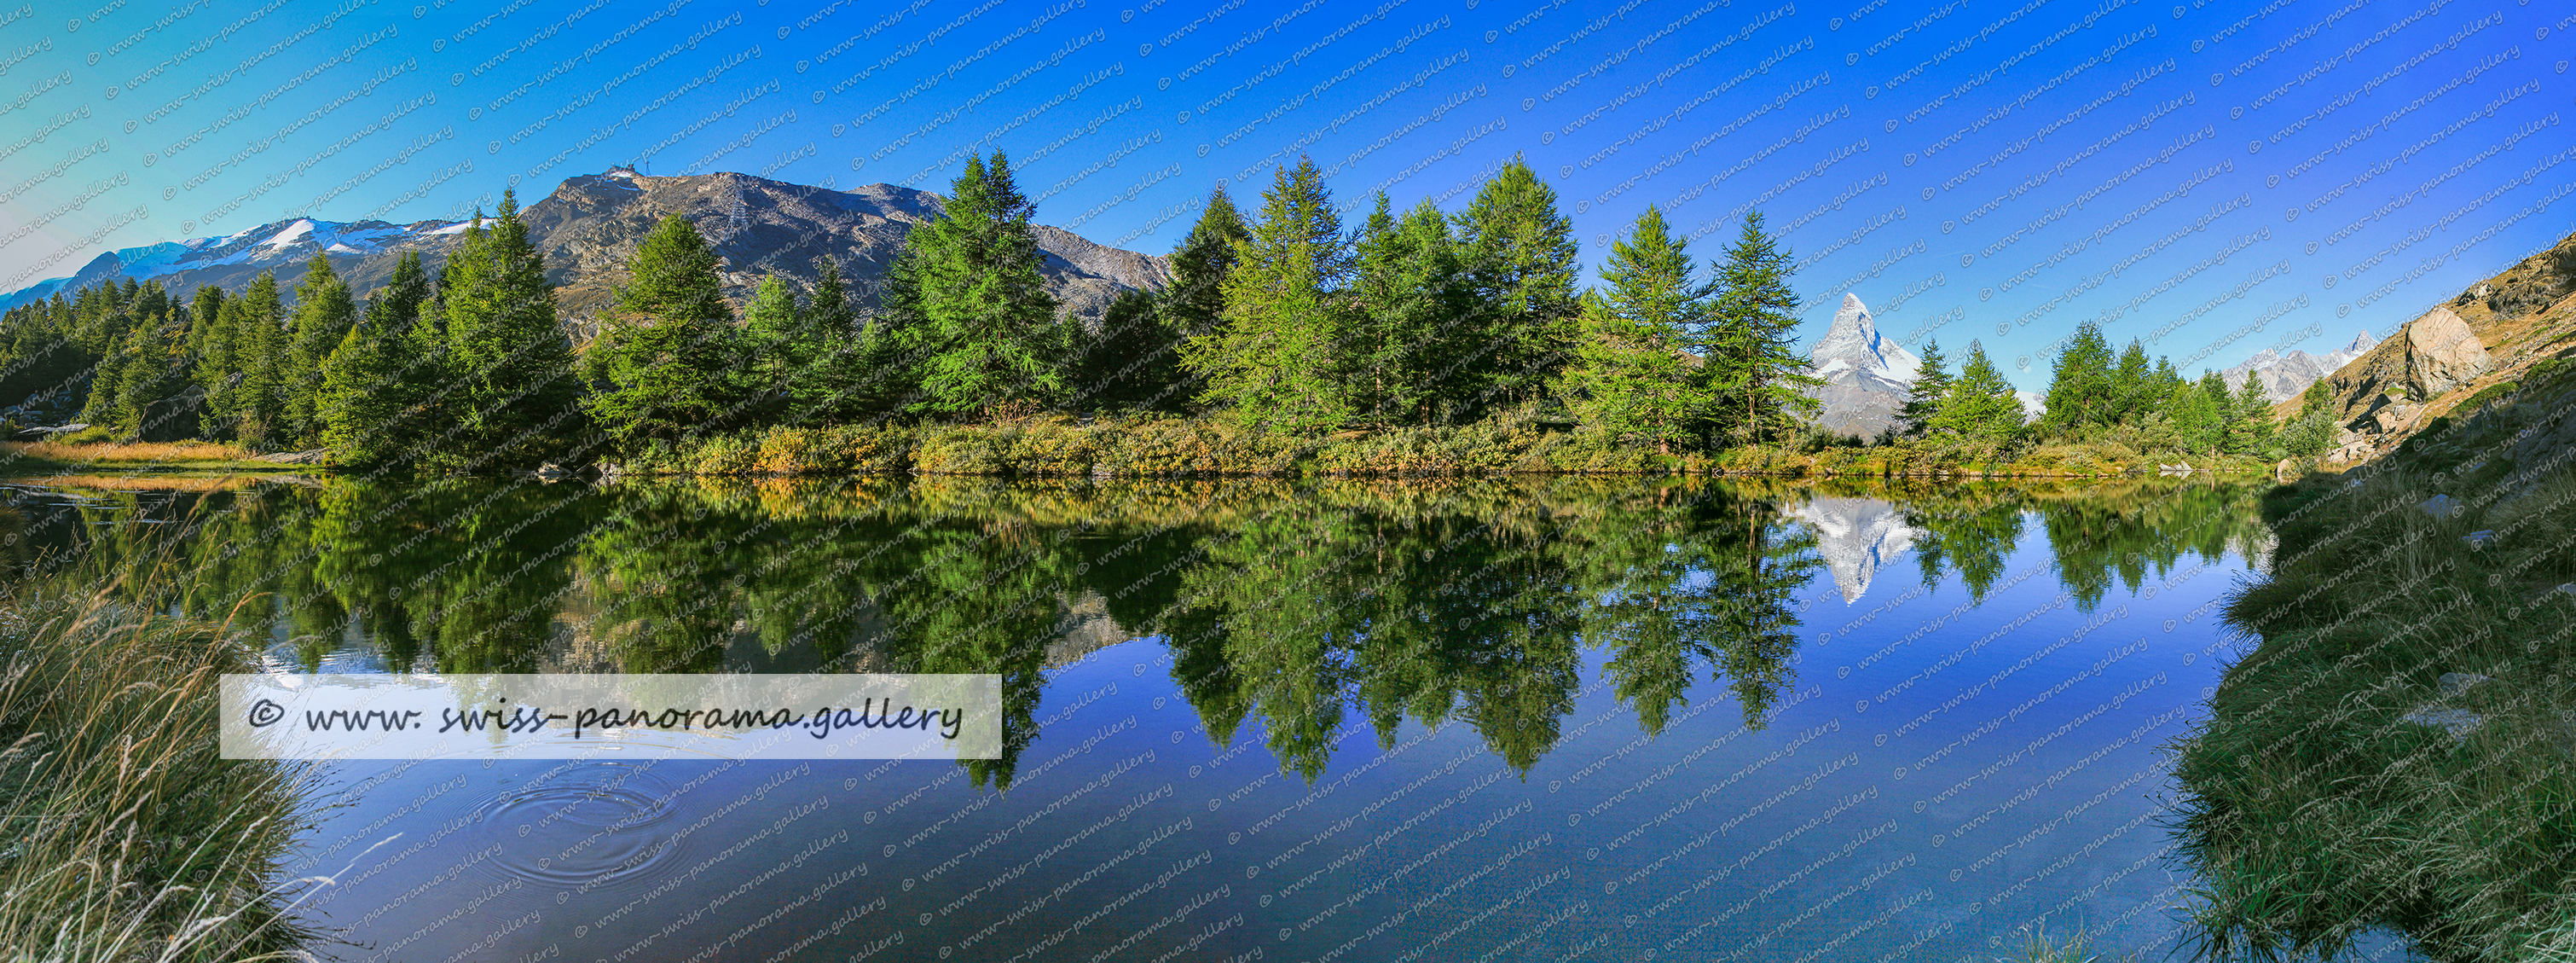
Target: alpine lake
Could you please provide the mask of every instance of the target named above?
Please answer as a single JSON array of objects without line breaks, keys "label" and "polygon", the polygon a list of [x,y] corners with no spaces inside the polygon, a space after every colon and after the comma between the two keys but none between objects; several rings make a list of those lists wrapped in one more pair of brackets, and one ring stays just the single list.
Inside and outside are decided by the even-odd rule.
[{"label": "alpine lake", "polygon": [[261,640],[269,673],[998,673],[1004,682],[1004,759],[989,761],[381,761],[317,765],[285,877],[332,876],[300,897],[324,958],[363,961],[1033,960],[1138,961],[1967,960],[2014,951],[2036,932],[2157,959],[2176,949],[2192,872],[2174,855],[2168,745],[2191,731],[2239,640],[2216,613],[2269,552],[2252,482],[2201,477],[2109,481],[1807,482],[1696,478],[1014,480],[966,478],[470,480],[394,485],[342,479],[76,478],[8,482],[0,506],[0,562],[104,585],[144,564],[181,588],[173,613],[225,621]]}]

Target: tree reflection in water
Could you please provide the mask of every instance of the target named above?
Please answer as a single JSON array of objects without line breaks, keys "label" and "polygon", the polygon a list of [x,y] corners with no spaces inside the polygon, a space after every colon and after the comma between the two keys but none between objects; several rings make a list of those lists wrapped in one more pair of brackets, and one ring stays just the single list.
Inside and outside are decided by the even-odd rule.
[{"label": "tree reflection in water", "polygon": [[594,486],[491,479],[392,484],[348,480],[199,491],[12,489],[8,566],[60,566],[104,584],[153,540],[176,537],[180,596],[156,601],[272,638],[271,654],[307,671],[996,672],[1005,680],[1005,758],[968,764],[977,784],[1005,786],[1037,733],[1048,673],[1110,644],[1149,637],[1210,739],[1226,745],[1252,720],[1283,768],[1314,780],[1354,724],[1391,747],[1403,723],[1464,724],[1522,774],[1558,743],[1592,649],[1611,689],[1649,735],[1661,733],[1702,682],[1725,684],[1748,727],[1760,728],[1791,684],[1804,587],[1832,563],[1818,545],[1820,495],[1897,514],[1877,549],[1910,550],[1928,588],[1954,573],[1978,601],[2009,577],[2009,558],[2035,521],[2077,606],[2090,611],[2116,583],[2132,592],[2196,555],[2213,562],[2231,548],[2257,558],[2263,535],[2243,488],[2206,484],[1882,484],[1572,477],[1535,480],[1004,482],[983,479],[669,480]]}]

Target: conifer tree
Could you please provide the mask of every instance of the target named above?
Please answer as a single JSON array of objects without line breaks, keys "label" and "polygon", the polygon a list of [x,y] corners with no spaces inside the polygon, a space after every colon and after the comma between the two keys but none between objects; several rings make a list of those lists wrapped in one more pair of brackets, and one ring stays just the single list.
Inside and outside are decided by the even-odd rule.
[{"label": "conifer tree", "polygon": [[1603,275],[1606,290],[1589,293],[1583,302],[1574,359],[1560,380],[1567,404],[1582,421],[1630,442],[1652,445],[1665,454],[1709,404],[1701,379],[1693,378],[1687,347],[1692,333],[1705,323],[1717,293],[1713,283],[1696,281],[1684,240],[1672,236],[1660,210],[1651,204],[1635,222],[1628,237],[1615,242]]},{"label": "conifer tree", "polygon": [[1138,410],[1162,406],[1172,398],[1178,378],[1177,339],[1161,320],[1162,298],[1147,291],[1130,289],[1119,293],[1103,311],[1097,332],[1075,330],[1080,361],[1072,386],[1076,407],[1094,410]]},{"label": "conifer tree", "polygon": [[2276,444],[2274,427],[2270,420],[2270,404],[2266,389],[2258,375],[2249,369],[2231,402],[2233,407],[2232,431],[2229,443],[2230,450],[2238,453],[2261,456]]},{"label": "conifer tree", "polygon": [[2069,343],[2056,358],[2053,381],[2045,397],[2041,426],[2052,434],[2071,435],[2090,426],[2116,423],[2121,415],[2121,400],[2114,396],[2114,357],[2096,322],[2087,321],[2080,324]]},{"label": "conifer tree", "polygon": [[1579,302],[1576,293],[1579,247],[1571,233],[1571,221],[1557,209],[1555,191],[1538,178],[1535,171],[1517,155],[1481,188],[1474,201],[1458,216],[1460,257],[1473,291],[1476,314],[1464,320],[1472,332],[1464,340],[1490,345],[1490,353],[1473,360],[1474,378],[1501,397],[1523,402],[1540,396],[1567,361]]},{"label": "conifer tree", "polygon": [[307,272],[296,288],[297,305],[288,323],[291,341],[280,385],[285,418],[281,443],[298,449],[318,441],[323,429],[317,409],[325,358],[342,342],[355,321],[356,312],[347,285],[337,277],[326,255],[318,252],[308,261]]},{"label": "conifer tree", "polygon": [[281,384],[285,358],[285,333],[281,327],[283,314],[274,274],[262,271],[238,298],[229,299],[224,309],[232,315],[225,325],[231,329],[233,358],[239,377],[234,383],[228,420],[232,437],[263,450],[278,444],[284,409]]},{"label": "conifer tree", "polygon": [[212,284],[199,286],[192,300],[191,352],[195,359],[191,374],[201,398],[198,437],[211,441],[231,438],[238,361],[234,351],[237,336],[233,325],[239,310],[229,308],[224,288]]},{"label": "conifer tree", "polygon": [[2008,446],[2023,437],[2025,414],[2011,386],[1992,363],[1978,341],[1972,341],[1969,354],[1934,420],[1935,431],[1955,433],[1967,439]]},{"label": "conifer tree", "polygon": [[763,278],[746,307],[740,348],[747,370],[752,406],[743,413],[746,417],[763,420],[785,414],[792,399],[792,385],[827,349],[819,332],[807,329],[804,309],[785,279],[774,273]]},{"label": "conifer tree", "polygon": [[1382,192],[1358,243],[1353,291],[1357,299],[1344,351],[1353,369],[1349,389],[1371,418],[1381,424],[1416,424],[1472,418],[1493,344],[1470,324],[1473,293],[1459,259],[1447,219],[1426,200],[1399,220],[1391,215]]},{"label": "conifer tree", "polygon": [[[1149,352],[1117,363],[1120,370],[1127,370],[1123,392],[1130,403],[1167,411],[1185,411],[1200,388],[1198,379],[1183,366],[1183,345],[1187,340],[1216,331],[1225,310],[1224,286],[1249,238],[1249,229],[1222,184],[1213,189],[1196,223],[1176,246],[1170,258],[1172,277],[1169,285],[1151,299],[1153,327],[1113,328],[1125,332],[1123,344],[1116,339],[1094,350],[1103,358],[1114,359],[1127,350]],[[1131,304],[1124,310],[1133,313],[1140,306]],[[1112,329],[1104,316],[1104,333]],[[1110,313],[1121,311],[1114,301]]]},{"label": "conifer tree", "polygon": [[919,322],[906,346],[916,353],[923,398],[914,404],[918,410],[951,416],[1008,416],[1031,413],[1055,401],[1063,392],[1070,344],[1055,316],[1058,303],[1045,288],[1033,225],[1034,205],[1018,190],[1006,156],[997,150],[988,162],[970,156],[939,219],[917,227],[907,236],[907,246],[917,252]]},{"label": "conifer tree", "polygon": [[430,324],[421,323],[422,308],[432,292],[418,252],[405,252],[384,288],[371,298],[360,322],[352,327],[325,362],[316,408],[321,424],[321,443],[343,463],[366,468],[405,467],[438,420],[430,409],[446,382],[446,344]]},{"label": "conifer tree", "polygon": [[2303,394],[2300,414],[2284,431],[2283,443],[2291,455],[2303,458],[2314,458],[2332,449],[2335,438],[2335,426],[2333,422],[2333,397],[2325,382],[2321,380],[2310,384]]},{"label": "conifer tree", "polygon": [[1161,296],[1163,320],[1182,337],[1195,337],[1215,330],[1225,309],[1223,286],[1250,237],[1249,229],[1222,184],[1212,191],[1201,215],[1170,256],[1172,282]]},{"label": "conifer tree", "polygon": [[787,388],[792,416],[803,421],[825,421],[841,418],[855,412],[855,396],[863,379],[879,374],[860,366],[861,327],[851,306],[849,287],[834,257],[819,258],[817,280],[801,316],[800,330],[814,343],[813,354],[789,380]]},{"label": "conifer tree", "polygon": [[1696,352],[1707,362],[1701,369],[1715,417],[1737,444],[1771,443],[1810,420],[1822,404],[1810,391],[1825,382],[1808,373],[1812,361],[1796,348],[1794,333],[1799,298],[1788,283],[1795,261],[1764,229],[1760,212],[1747,211],[1738,238],[1718,270],[1715,306],[1704,328],[1694,328]]},{"label": "conifer tree", "polygon": [[1349,259],[1337,215],[1312,158],[1302,158],[1294,168],[1277,168],[1272,187],[1266,191],[1260,219],[1236,247],[1236,262],[1222,285],[1224,316],[1214,332],[1185,342],[1183,362],[1205,385],[1200,401],[1221,407],[1239,424],[1301,434],[1336,431],[1350,419],[1354,405],[1345,390],[1344,361],[1335,352],[1344,339],[1345,312],[1337,297],[1348,279]]},{"label": "conifer tree", "polygon": [[441,320],[455,386],[451,411],[465,429],[459,435],[466,445],[445,449],[465,467],[530,465],[567,454],[569,441],[577,435],[579,385],[573,374],[570,341],[557,324],[554,290],[545,278],[543,258],[534,245],[511,192],[505,191],[490,232],[473,229],[449,262],[450,278],[439,294]]},{"label": "conifer tree", "polygon": [[2112,372],[2110,395],[2117,410],[2111,421],[2126,424],[2140,422],[2161,403],[2148,356],[2141,342],[2134,339],[2121,353],[2117,365]]},{"label": "conifer tree", "polygon": [[908,236],[877,283],[874,308],[855,348],[856,361],[851,366],[851,380],[839,388],[839,396],[850,410],[883,418],[911,411],[922,399],[917,352],[924,342],[921,291],[921,253]]},{"label": "conifer tree", "polygon": [[735,365],[740,356],[730,308],[722,298],[715,253],[689,220],[669,213],[642,243],[632,265],[630,283],[620,291],[617,311],[587,353],[593,379],[604,382],[586,401],[591,416],[622,450],[634,451],[650,441],[676,439],[686,432],[722,423],[737,399]]},{"label": "conifer tree", "polygon": [[177,313],[166,309],[146,311],[128,337],[131,347],[126,365],[117,381],[117,401],[114,422],[125,436],[145,441],[166,441],[186,436],[195,425],[179,423],[181,397],[189,385],[188,359]]},{"label": "conifer tree", "polygon": [[1906,437],[1921,437],[1930,430],[1941,403],[1947,396],[1952,379],[1944,366],[1945,360],[1935,340],[1927,340],[1921,353],[1918,373],[1900,410],[1901,430]]}]

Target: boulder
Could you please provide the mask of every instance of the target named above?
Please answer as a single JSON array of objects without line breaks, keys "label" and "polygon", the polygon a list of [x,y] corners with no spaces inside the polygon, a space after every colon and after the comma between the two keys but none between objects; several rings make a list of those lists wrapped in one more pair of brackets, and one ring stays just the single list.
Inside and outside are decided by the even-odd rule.
[{"label": "boulder", "polygon": [[2403,328],[2402,334],[2406,347],[2407,379],[2417,397],[2431,399],[2495,369],[2494,360],[2482,342],[2462,319],[2448,307],[2437,307]]}]

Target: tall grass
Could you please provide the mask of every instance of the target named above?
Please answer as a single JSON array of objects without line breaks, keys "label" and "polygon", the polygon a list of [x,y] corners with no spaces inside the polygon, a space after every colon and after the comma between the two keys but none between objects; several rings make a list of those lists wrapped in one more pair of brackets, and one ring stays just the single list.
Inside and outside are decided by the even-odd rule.
[{"label": "tall grass", "polygon": [[[2258,640],[2224,676],[2200,730],[2177,746],[2176,775],[2185,789],[2177,843],[2201,873],[2193,901],[2195,955],[2208,960],[2338,958],[2376,927],[2400,932],[2424,955],[2443,961],[2576,960],[2576,596],[2557,588],[2576,579],[2576,472],[2558,470],[2533,479],[2501,456],[2533,426],[2561,416],[2555,408],[2483,413],[2456,428],[2422,435],[2366,478],[2318,478],[2273,491],[2264,508],[2279,540],[2270,576],[2239,588],[2226,613],[2230,625]],[[2441,515],[2422,507],[2434,495],[2450,496],[2461,510]],[[2455,730],[2426,720],[2475,720]]]},{"label": "tall grass", "polygon": [[297,892],[311,883],[278,880],[279,859],[296,830],[301,769],[276,763],[221,759],[217,742],[218,689],[223,673],[254,670],[247,643],[221,625],[173,618],[153,610],[161,588],[151,576],[167,559],[146,559],[110,586],[44,580],[0,591],[0,790],[0,959],[58,961],[228,961],[301,958],[297,947],[311,937],[288,916]]}]

